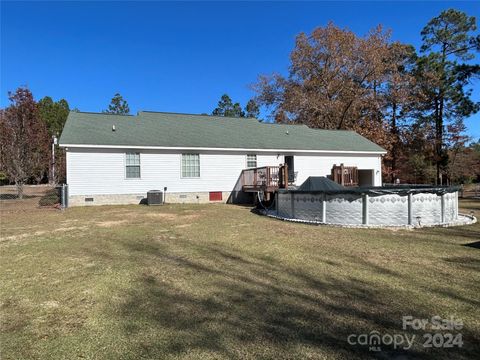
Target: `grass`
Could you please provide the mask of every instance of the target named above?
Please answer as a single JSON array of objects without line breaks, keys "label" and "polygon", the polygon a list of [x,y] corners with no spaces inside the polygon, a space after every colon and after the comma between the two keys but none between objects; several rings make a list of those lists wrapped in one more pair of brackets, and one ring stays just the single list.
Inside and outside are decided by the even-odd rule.
[{"label": "grass", "polygon": [[[1,359],[179,359],[249,359],[360,358],[404,356],[410,358],[475,358],[480,351],[480,273],[480,224],[465,227],[410,230],[350,229],[311,226],[278,221],[253,214],[249,208],[225,205],[169,205],[162,207],[128,206],[73,208],[63,211],[39,209],[1,211],[1,262],[0,267]],[[403,315],[426,318],[437,315],[447,318],[454,316],[463,320],[463,348],[429,349],[423,347],[422,331],[402,330]],[[350,346],[347,341],[348,334],[370,333],[373,329],[383,334],[405,333],[417,336],[413,348],[407,351],[383,344],[381,352],[372,352],[365,346]],[[480,201],[468,201],[461,205],[480,216]]]}]

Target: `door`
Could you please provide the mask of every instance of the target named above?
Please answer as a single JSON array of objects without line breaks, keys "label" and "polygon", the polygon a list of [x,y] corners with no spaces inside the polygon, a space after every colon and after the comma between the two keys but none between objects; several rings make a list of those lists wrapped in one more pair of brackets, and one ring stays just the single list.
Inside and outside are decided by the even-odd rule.
[{"label": "door", "polygon": [[374,170],[372,169],[363,169],[359,169],[358,172],[358,185],[361,186],[374,186]]},{"label": "door", "polygon": [[294,156],[285,156],[285,163],[287,164],[288,170],[288,183],[295,183],[296,179],[295,179],[294,160]]}]

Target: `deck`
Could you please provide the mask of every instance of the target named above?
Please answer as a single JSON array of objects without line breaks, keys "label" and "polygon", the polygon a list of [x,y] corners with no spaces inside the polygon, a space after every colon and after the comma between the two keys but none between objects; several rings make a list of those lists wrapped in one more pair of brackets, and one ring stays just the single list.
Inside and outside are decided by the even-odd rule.
[{"label": "deck", "polygon": [[334,165],[331,171],[331,179],[339,184],[343,186],[350,187],[355,187],[359,185],[358,167],[352,166],[346,166],[345,167],[343,163],[339,165],[341,166]]},{"label": "deck", "polygon": [[288,169],[286,165],[282,165],[278,166],[269,166],[246,169],[242,171],[241,180],[243,192],[265,192],[267,193],[274,192],[280,188],[288,188],[288,183],[283,180],[287,178]]},{"label": "deck", "polygon": [[[273,193],[279,189],[288,189],[288,186],[295,184],[297,173],[289,174],[287,163],[277,166],[268,166],[245,169],[242,171],[241,178],[242,191],[247,192],[256,192]],[[331,179],[341,185],[347,187],[355,187],[359,185],[358,176],[358,171],[357,167],[351,166],[344,166],[342,163],[340,166],[334,165],[331,171]]]}]

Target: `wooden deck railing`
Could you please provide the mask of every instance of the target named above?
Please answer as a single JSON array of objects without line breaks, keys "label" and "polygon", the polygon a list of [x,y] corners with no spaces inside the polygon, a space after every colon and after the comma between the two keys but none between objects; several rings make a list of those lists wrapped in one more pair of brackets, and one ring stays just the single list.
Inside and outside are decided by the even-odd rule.
[{"label": "wooden deck railing", "polygon": [[272,192],[279,188],[284,188],[288,186],[283,179],[286,179],[287,169],[286,165],[279,166],[269,166],[246,169],[242,171],[242,191],[257,191]]},{"label": "wooden deck railing", "polygon": [[346,186],[358,186],[358,171],[357,167],[349,166],[345,166],[341,163],[340,166],[334,165],[331,171],[331,179],[341,185]]}]

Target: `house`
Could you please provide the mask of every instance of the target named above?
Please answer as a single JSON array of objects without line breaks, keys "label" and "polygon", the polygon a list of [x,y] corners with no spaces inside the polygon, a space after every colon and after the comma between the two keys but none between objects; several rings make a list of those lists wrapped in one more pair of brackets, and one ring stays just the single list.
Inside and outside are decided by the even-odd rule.
[{"label": "house", "polygon": [[87,205],[139,203],[149,190],[166,190],[166,202],[180,202],[239,201],[244,198],[246,186],[241,182],[244,169],[270,166],[275,167],[286,162],[292,178],[289,182],[299,184],[310,176],[325,176],[330,174],[335,164],[356,167],[360,185],[381,186],[381,159],[385,150],[353,131],[327,130],[312,129],[304,125],[289,125],[264,123],[252,118],[246,119],[185,114],[142,111],[135,115],[117,115],[81,112],[70,112],[60,139],[60,146],[66,149],[66,172],[70,206]]}]

